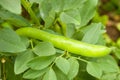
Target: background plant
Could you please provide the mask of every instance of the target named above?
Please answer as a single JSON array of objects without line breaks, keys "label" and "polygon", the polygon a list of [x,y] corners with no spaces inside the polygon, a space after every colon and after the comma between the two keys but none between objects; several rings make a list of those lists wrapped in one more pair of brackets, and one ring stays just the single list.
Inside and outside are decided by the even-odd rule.
[{"label": "background plant", "polygon": [[[120,58],[119,49],[118,43],[115,43],[111,41],[108,36],[106,38],[105,35],[105,26],[101,23],[93,23],[92,18],[95,16],[96,8],[98,4],[98,0],[28,0],[1,0],[0,3],[0,53],[1,65],[0,63],[1,71],[1,79],[4,80],[119,80],[120,78],[120,72],[118,63]],[[113,51],[110,55],[105,55],[107,56],[97,58],[87,57],[71,54],[70,52],[61,50],[61,49],[56,48],[49,42],[41,41],[33,38],[23,37],[25,36],[20,36],[15,32],[18,28],[19,29],[23,27],[31,27],[40,29],[53,34],[60,35],[88,43],[96,45],[102,45],[110,47],[114,50]]]}]

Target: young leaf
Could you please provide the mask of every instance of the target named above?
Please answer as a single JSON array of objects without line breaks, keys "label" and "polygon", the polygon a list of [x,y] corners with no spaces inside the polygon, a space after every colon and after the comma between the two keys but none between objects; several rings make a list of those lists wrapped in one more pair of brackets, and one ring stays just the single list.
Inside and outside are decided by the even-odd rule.
[{"label": "young leaf", "polygon": [[41,56],[43,57],[38,57],[34,58],[30,61],[28,62],[28,66],[33,69],[36,70],[41,70],[47,67],[54,61],[55,57],[56,56]]},{"label": "young leaf", "polygon": [[23,78],[28,79],[35,79],[41,76],[47,72],[48,70],[48,68],[44,68],[46,69],[38,70],[33,70],[31,69],[24,73]]},{"label": "young leaf", "polygon": [[54,55],[56,52],[54,47],[51,43],[47,42],[41,42],[39,43],[34,47],[33,52],[39,56],[47,56]]},{"label": "young leaf", "polygon": [[79,65],[78,61],[74,58],[72,58],[68,59],[68,60],[70,64],[70,69],[67,75],[68,75],[68,77],[70,80],[74,78],[77,74],[79,70]]},{"label": "young leaf", "polygon": [[102,75],[102,71],[99,66],[99,65],[93,62],[89,62],[87,65],[87,72],[93,76],[97,78],[100,78]]},{"label": "young leaf", "polygon": [[8,28],[3,28],[5,29],[1,29],[0,32],[0,51],[3,52],[11,52],[12,53],[25,51],[26,49],[25,45],[23,43],[20,38],[13,30]]},{"label": "young leaf", "polygon": [[70,64],[68,60],[62,57],[61,57],[57,58],[57,60],[55,62],[55,63],[57,66],[63,73],[68,74],[68,73],[70,69]]},{"label": "young leaf", "polygon": [[55,73],[53,69],[51,67],[50,70],[47,72],[46,73],[43,78],[43,80],[57,80],[57,78]]},{"label": "young leaf", "polygon": [[[21,14],[21,5],[19,4],[21,4],[20,0],[1,0],[0,3],[0,5],[3,5],[1,6],[8,10],[12,12],[17,14]],[[9,5],[8,6],[8,4],[9,4]]]},{"label": "young leaf", "polygon": [[15,74],[19,74],[23,72],[29,68],[27,65],[27,64],[34,56],[34,55],[31,50],[26,50],[28,51],[23,52],[18,55],[17,55],[14,66],[14,70]]}]

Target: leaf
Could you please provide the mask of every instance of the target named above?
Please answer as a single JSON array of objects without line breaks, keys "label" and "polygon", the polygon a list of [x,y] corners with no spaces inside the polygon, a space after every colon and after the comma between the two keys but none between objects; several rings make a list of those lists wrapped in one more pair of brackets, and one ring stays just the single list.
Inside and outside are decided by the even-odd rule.
[{"label": "leaf", "polygon": [[60,16],[61,21],[67,24],[70,24],[71,23],[75,25],[80,25],[81,21],[81,18],[79,14],[79,12],[76,8],[76,10],[72,10],[66,11],[61,13]]},{"label": "leaf", "polygon": [[118,67],[117,63],[113,57],[108,55],[108,56],[103,57],[98,59],[97,62],[102,70],[107,73],[108,71],[108,73],[111,72],[118,72],[119,71],[119,67]]},{"label": "leaf", "polygon": [[34,56],[34,55],[31,50],[26,50],[28,51],[23,52],[18,55],[17,56],[15,60],[14,69],[15,74],[19,74],[23,72],[29,68],[27,65],[27,64]]},{"label": "leaf", "polygon": [[54,61],[55,57],[56,56],[43,56],[41,57],[37,57],[28,62],[28,66],[32,69],[37,70],[41,70],[47,67]]},{"label": "leaf", "polygon": [[67,24],[66,31],[66,37],[67,37],[71,38],[75,32],[75,25],[71,24]]},{"label": "leaf", "polygon": [[95,14],[96,8],[98,1],[99,0],[87,0],[84,5],[80,8],[79,7],[79,11],[81,18],[81,22],[80,27],[87,25],[87,24],[90,20],[91,19],[92,19]]},{"label": "leaf", "polygon": [[68,78],[71,80],[78,74],[79,70],[79,65],[78,61],[74,58],[70,57],[72,58],[68,59],[68,60],[70,64],[70,69],[68,73]]},{"label": "leaf", "polygon": [[13,30],[8,28],[3,28],[5,29],[1,29],[0,32],[0,51],[3,52],[8,52],[13,53],[25,51],[26,49],[25,45],[23,43],[20,38]]},{"label": "leaf", "polygon": [[68,74],[68,73],[70,69],[70,65],[69,61],[62,57],[61,57],[57,58],[57,60],[55,62],[56,65],[63,73]]},{"label": "leaf", "polygon": [[27,47],[28,47],[30,42],[28,38],[24,36],[20,36],[22,42],[23,42],[27,49]]},{"label": "leaf", "polygon": [[54,11],[58,13],[63,11],[64,3],[65,0],[51,0],[52,7]]},{"label": "leaf", "polygon": [[115,48],[114,52],[116,57],[119,59],[120,59],[120,49],[119,48]]},{"label": "leaf", "polygon": [[64,74],[57,66],[53,66],[53,68],[56,74],[57,78],[57,80],[69,80],[67,76],[67,75]]},{"label": "leaf", "polygon": [[1,8],[0,9],[0,18],[7,21],[11,24],[18,27],[25,26],[31,26],[31,24],[27,21],[29,20],[27,20],[21,16],[10,12],[5,10]]},{"label": "leaf", "polygon": [[97,78],[100,78],[102,75],[102,71],[97,63],[91,62],[90,61],[87,65],[87,72],[93,76]]},{"label": "leaf", "polygon": [[79,8],[82,7],[79,5],[81,5],[85,2],[87,1],[85,0],[71,0],[67,1],[69,0],[64,0],[64,10],[67,10]]},{"label": "leaf", "polygon": [[55,12],[56,11],[52,10],[52,6],[50,2],[49,4],[49,1],[45,0],[41,3],[40,12],[41,18],[43,19],[45,23],[45,27],[47,27],[47,28],[51,26],[54,21],[55,17]]},{"label": "leaf", "polygon": [[[17,14],[21,14],[21,4],[20,0],[1,0],[0,3],[0,5],[3,5],[1,6],[8,10],[12,12]],[[9,4],[9,5],[8,6],[8,4]]]},{"label": "leaf", "polygon": [[33,70],[31,69],[24,73],[23,78],[28,79],[35,79],[41,76],[47,72],[48,70],[48,68],[44,68],[46,69],[38,70]]},{"label": "leaf", "polygon": [[47,56],[54,55],[56,52],[54,47],[51,43],[47,42],[42,42],[38,43],[33,49],[33,51],[36,55],[41,56]]},{"label": "leaf", "polygon": [[[92,23],[91,25],[87,26],[85,33],[84,31],[85,34],[83,38],[82,39],[83,42],[85,42],[89,43],[94,44],[98,43],[99,40],[101,35],[102,35],[102,26],[104,26],[100,23]],[[87,28],[88,28],[88,29],[87,30]]]},{"label": "leaf", "polygon": [[117,75],[117,73],[106,73],[108,74],[104,74],[100,80],[119,80],[115,78],[118,78],[116,77]]},{"label": "leaf", "polygon": [[43,80],[57,80],[57,78],[55,73],[53,69],[51,67],[50,70],[47,72],[46,73],[43,78]]}]

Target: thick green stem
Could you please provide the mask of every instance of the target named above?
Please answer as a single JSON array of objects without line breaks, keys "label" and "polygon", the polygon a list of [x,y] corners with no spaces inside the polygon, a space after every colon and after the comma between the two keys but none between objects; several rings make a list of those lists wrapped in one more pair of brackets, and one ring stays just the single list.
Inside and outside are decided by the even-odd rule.
[{"label": "thick green stem", "polygon": [[23,35],[29,37],[41,40],[50,42],[56,47],[60,49],[65,50],[72,53],[85,56],[90,57],[99,57],[104,56],[110,53],[111,50],[112,49],[105,46],[97,45],[90,44],[76,40],[64,37],[65,36],[54,35],[56,34],[51,34],[47,32],[34,28],[27,27],[25,28],[21,28],[16,31],[19,35]]},{"label": "thick green stem", "polygon": [[31,7],[30,3],[25,0],[21,0],[21,2],[23,6],[30,15],[31,17],[37,25],[40,25],[39,19],[37,18],[35,14],[31,8]]}]

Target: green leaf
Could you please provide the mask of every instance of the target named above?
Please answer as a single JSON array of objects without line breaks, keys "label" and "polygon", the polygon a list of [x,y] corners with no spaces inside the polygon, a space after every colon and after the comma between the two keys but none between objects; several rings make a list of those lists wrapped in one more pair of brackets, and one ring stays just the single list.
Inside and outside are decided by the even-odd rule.
[{"label": "green leaf", "polygon": [[68,73],[70,69],[70,65],[69,61],[62,57],[61,57],[57,58],[57,60],[55,62],[56,65],[63,73],[68,74]]},{"label": "green leaf", "polygon": [[57,78],[57,80],[69,80],[67,76],[67,75],[64,74],[57,66],[53,66],[53,68],[56,74]]},{"label": "green leaf", "polygon": [[0,51],[3,52],[9,52],[13,53],[25,51],[26,49],[25,45],[23,43],[20,38],[13,30],[8,28],[3,28],[5,29],[1,29],[0,32]]},{"label": "green leaf", "polygon": [[1,6],[10,11],[17,14],[21,14],[21,4],[20,0],[1,0],[0,3]]},{"label": "green leaf", "polygon": [[64,0],[64,10],[74,9],[82,7],[79,5],[81,5],[85,2],[87,1],[85,0],[71,0],[67,1],[69,0]]},{"label": "green leaf", "polygon": [[38,55],[39,56],[47,56],[54,55],[56,52],[54,47],[51,43],[47,42],[41,42],[37,44],[33,49],[34,53]]},{"label": "green leaf", "polygon": [[74,78],[78,73],[79,69],[79,65],[78,61],[74,58],[70,57],[72,58],[68,59],[68,60],[70,64],[70,69],[67,75],[68,75],[68,77],[70,80]]},{"label": "green leaf", "polygon": [[93,76],[97,78],[100,78],[102,75],[102,71],[99,66],[99,64],[93,62],[89,62],[87,65],[87,72]]},{"label": "green leaf", "polygon": [[45,27],[50,27],[54,21],[55,17],[55,12],[56,11],[52,10],[52,5],[48,2],[50,1],[45,0],[41,3],[40,12],[41,18],[43,19],[45,23]]},{"label": "green leaf", "polygon": [[80,13],[79,11],[81,18],[81,22],[80,27],[87,25],[87,24],[90,20],[91,19],[92,19],[95,14],[96,8],[98,1],[99,0],[87,0],[84,5],[80,8],[79,9]]},{"label": "green leaf", "polygon": [[28,66],[33,69],[35,70],[39,70],[43,69],[47,67],[54,61],[55,57],[56,56],[44,56],[40,57],[37,57],[28,62]]},{"label": "green leaf", "polygon": [[5,10],[1,8],[0,9],[0,18],[7,21],[11,24],[18,27],[25,26],[31,26],[31,24],[25,19],[21,16],[10,12]]},{"label": "green leaf", "polygon": [[46,73],[43,78],[43,80],[57,80],[57,78],[55,73],[53,69],[51,67],[50,70],[47,72]]},{"label": "green leaf", "polygon": [[54,11],[58,13],[63,11],[64,3],[65,0],[51,0],[52,7]]},{"label": "green leaf", "polygon": [[48,70],[48,68],[44,68],[46,69],[38,70],[33,70],[31,69],[24,73],[23,78],[28,79],[35,79],[41,76],[47,72]]},{"label": "green leaf", "polygon": [[66,31],[66,37],[67,37],[71,38],[75,32],[75,25],[71,24],[67,24]]},{"label": "green leaf", "polygon": [[67,11],[61,13],[60,16],[61,21],[67,24],[70,24],[71,23],[75,25],[80,25],[81,21],[81,16],[80,18],[79,12],[76,8],[75,10],[71,10]]},{"label": "green leaf", "polygon": [[108,74],[104,74],[100,80],[119,80],[115,78],[117,78],[117,73],[106,73]]},{"label": "green leaf", "polygon": [[[107,73],[108,71],[108,73],[111,72],[118,72],[119,71],[119,67],[118,67],[117,63],[113,57],[108,55],[108,56],[103,57],[98,59],[97,62],[102,70]],[[103,68],[103,66],[104,66],[104,67]]]},{"label": "green leaf", "polygon": [[21,40],[24,44],[26,47],[27,48],[28,47],[30,42],[28,38],[23,36],[20,36]]},{"label": "green leaf", "polygon": [[23,52],[18,55],[17,56],[15,60],[14,69],[15,74],[19,74],[23,72],[29,68],[27,65],[27,64],[34,56],[34,55],[31,50],[26,50],[28,51]]},{"label": "green leaf", "polygon": [[120,49],[118,48],[117,47],[114,51],[115,55],[119,60],[120,58]]},{"label": "green leaf", "polygon": [[92,23],[92,24],[86,27],[86,31],[84,32],[85,34],[83,38],[82,39],[83,42],[85,42],[89,43],[94,44],[98,43],[99,40],[101,35],[102,35],[103,32],[102,28],[104,26],[100,23]]}]

